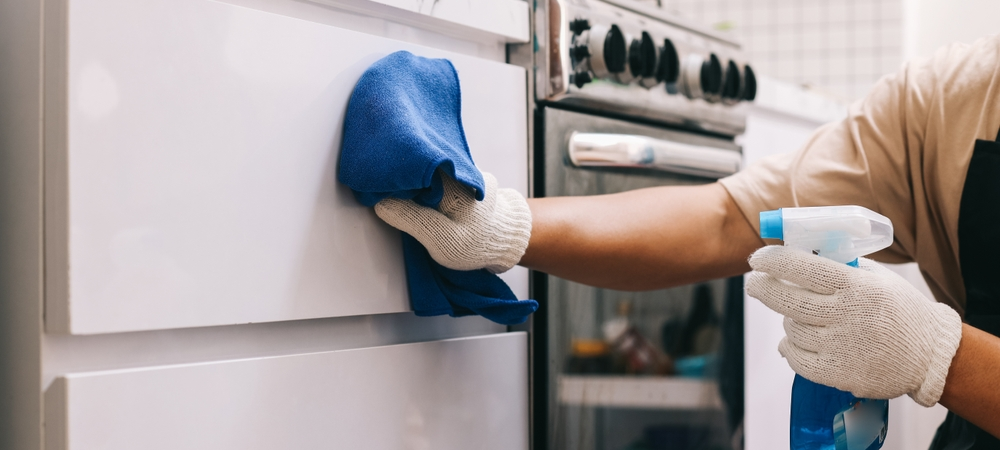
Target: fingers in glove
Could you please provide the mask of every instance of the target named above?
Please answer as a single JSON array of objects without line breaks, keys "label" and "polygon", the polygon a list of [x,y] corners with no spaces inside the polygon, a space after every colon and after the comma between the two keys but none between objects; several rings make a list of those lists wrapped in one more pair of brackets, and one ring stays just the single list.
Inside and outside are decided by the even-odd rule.
[{"label": "fingers in glove", "polygon": [[818,353],[809,351],[799,347],[790,341],[787,336],[780,341],[778,348],[779,352],[785,359],[794,372],[814,382],[826,385],[835,380],[826,379],[826,374],[821,369],[824,365]]},{"label": "fingers in glove", "polygon": [[418,205],[414,201],[394,198],[386,198],[376,204],[374,208],[377,215],[388,224],[412,236],[423,244],[427,249],[436,248],[439,244],[433,238],[435,230],[450,229],[450,220],[435,209]]},{"label": "fingers in glove", "polygon": [[752,255],[749,261],[750,266],[757,271],[766,273],[776,278],[790,282],[818,293],[831,294],[849,284],[853,268],[799,249],[774,245],[761,248]]},{"label": "fingers in glove", "polygon": [[757,299],[774,311],[785,316],[806,324],[817,325],[825,325],[833,323],[837,317],[835,306],[836,298],[830,295],[825,295],[797,286],[789,284],[766,273],[755,271],[749,275],[746,285],[747,294]]},{"label": "fingers in glove", "polygon": [[[444,189],[444,194],[438,208],[439,211],[450,218],[455,219],[464,214],[468,214],[472,212],[477,202],[474,190],[445,174],[441,173]],[[483,202],[486,204],[492,204],[491,197],[495,198],[495,194],[497,183],[496,179],[490,173],[482,172],[485,188],[485,194]]]},{"label": "fingers in glove", "polygon": [[789,341],[797,347],[812,352],[819,352],[823,349],[823,345],[825,336],[825,328],[820,326],[811,325],[798,322],[785,316],[783,323],[784,330]]},{"label": "fingers in glove", "polygon": [[859,263],[857,267],[867,272],[881,277],[890,279],[907,284],[909,283],[897,273],[882,265],[872,260],[865,258],[858,258]]}]

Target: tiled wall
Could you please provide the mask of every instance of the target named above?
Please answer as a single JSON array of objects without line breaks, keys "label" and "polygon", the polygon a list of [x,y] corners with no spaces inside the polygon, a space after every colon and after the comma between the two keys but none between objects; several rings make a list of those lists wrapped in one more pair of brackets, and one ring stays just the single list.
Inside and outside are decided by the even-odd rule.
[{"label": "tiled wall", "polygon": [[727,29],[742,42],[759,73],[790,82],[813,85],[843,100],[853,100],[864,96],[875,81],[883,75],[897,71],[902,63],[902,0],[661,0],[663,7],[689,19],[721,29]]}]

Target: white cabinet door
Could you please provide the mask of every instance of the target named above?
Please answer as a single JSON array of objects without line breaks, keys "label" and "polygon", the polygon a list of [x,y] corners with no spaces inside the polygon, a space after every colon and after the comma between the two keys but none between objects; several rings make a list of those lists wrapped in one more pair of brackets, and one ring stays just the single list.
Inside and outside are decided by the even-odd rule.
[{"label": "white cabinet door", "polygon": [[[473,155],[482,168],[497,175],[501,185],[527,190],[526,75],[523,69],[210,0],[63,0],[48,7],[46,47],[46,323],[48,331],[84,334],[400,312],[409,310],[399,237],[335,180],[344,111],[356,80],[370,64],[389,53],[405,49],[422,56],[450,58],[461,76],[463,120]],[[508,276],[519,296],[527,295],[527,273],[521,269]]]},{"label": "white cabinet door", "polygon": [[363,450],[515,450],[528,448],[527,338],[523,332],[481,337],[301,355],[68,375],[57,379],[46,392],[46,449],[51,450],[169,450],[340,449]]}]

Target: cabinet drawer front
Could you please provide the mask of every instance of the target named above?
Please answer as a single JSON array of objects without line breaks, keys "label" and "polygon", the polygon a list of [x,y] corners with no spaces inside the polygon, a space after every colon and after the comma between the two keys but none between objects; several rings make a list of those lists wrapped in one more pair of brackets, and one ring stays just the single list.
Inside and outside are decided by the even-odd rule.
[{"label": "cabinet drawer front", "polygon": [[[46,323],[48,331],[85,334],[397,312],[409,310],[398,234],[357,202],[335,177],[346,103],[358,78],[371,63],[392,52],[405,49],[422,56],[450,58],[461,77],[463,121],[473,155],[481,169],[495,173],[503,186],[527,190],[526,72],[521,68],[208,0],[69,0],[47,17],[46,142]],[[527,272],[519,269],[508,276],[519,295],[526,296]]]},{"label": "cabinet drawer front", "polygon": [[187,449],[223,450],[339,448],[356,450],[413,449],[499,450],[528,449],[527,338],[522,332],[471,338],[291,356],[69,375],[57,379],[46,392],[46,438],[48,450]]}]

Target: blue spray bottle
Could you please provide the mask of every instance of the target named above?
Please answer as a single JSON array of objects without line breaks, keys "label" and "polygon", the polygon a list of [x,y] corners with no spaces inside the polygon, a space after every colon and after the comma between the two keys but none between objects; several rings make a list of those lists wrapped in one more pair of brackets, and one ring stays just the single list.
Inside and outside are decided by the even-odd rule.
[{"label": "blue spray bottle", "polygon": [[[847,392],[812,382],[796,374],[792,389],[790,444],[792,450],[877,450],[882,447],[888,427],[888,400],[860,399]],[[797,247],[857,268],[857,258],[888,247],[893,239],[892,223],[888,218],[860,206],[834,206],[830,207],[787,208],[759,213],[761,238],[780,239],[787,246]]]}]

